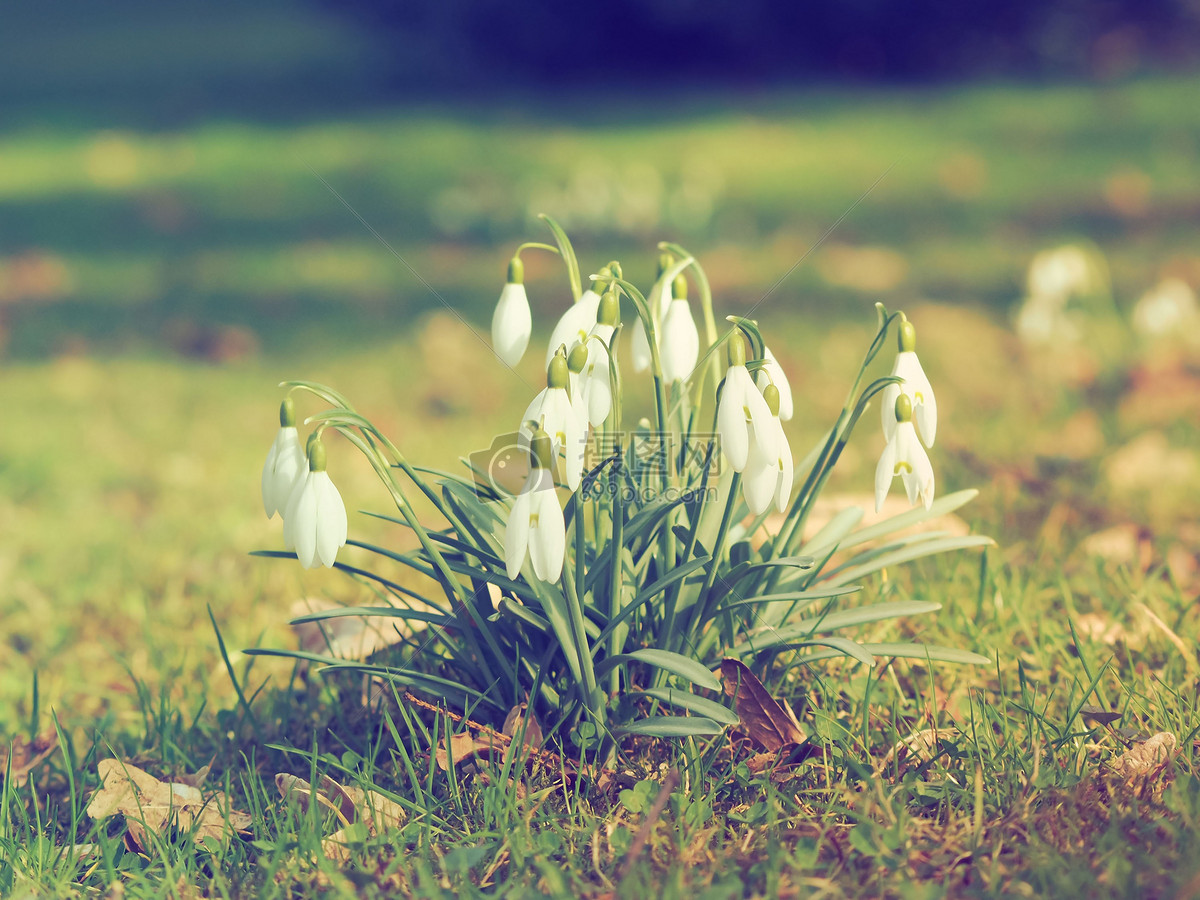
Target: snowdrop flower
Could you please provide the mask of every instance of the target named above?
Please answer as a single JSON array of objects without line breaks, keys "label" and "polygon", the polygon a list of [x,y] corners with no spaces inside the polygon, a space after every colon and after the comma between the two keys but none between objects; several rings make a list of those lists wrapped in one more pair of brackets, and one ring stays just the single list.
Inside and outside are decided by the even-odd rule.
[{"label": "snowdrop flower", "polygon": [[723,385],[717,416],[717,431],[722,449],[735,472],[741,472],[746,468],[749,452],[751,433],[761,446],[762,453],[769,458],[778,458],[778,434],[770,421],[773,417],[764,398],[759,392],[745,365],[745,344],[739,333],[729,339],[727,352],[729,365]]},{"label": "snowdrop flower", "polygon": [[1195,294],[1187,283],[1177,278],[1167,278],[1145,293],[1137,302],[1132,313],[1132,325],[1139,334],[1154,337],[1175,333],[1182,334],[1194,332],[1200,319],[1200,308]]},{"label": "snowdrop flower", "polygon": [[264,508],[269,519],[278,512],[282,515],[293,488],[304,476],[307,470],[307,459],[300,443],[295,419],[294,404],[289,396],[280,405],[280,428],[268,453],[262,472],[261,489]]},{"label": "snowdrop flower", "polygon": [[779,389],[779,418],[783,421],[790,421],[794,412],[792,393],[786,374],[772,353],[769,347],[764,347],[764,357],[766,361],[758,371],[757,378],[759,389],[765,392],[768,384],[773,384]]},{"label": "snowdrop flower", "polygon": [[555,489],[551,468],[553,453],[550,436],[540,429],[534,432],[531,443],[531,470],[524,487],[514,500],[506,528],[504,540],[506,570],[509,578],[516,579],[527,556],[530,560],[536,577],[542,581],[555,582],[561,575],[565,552],[565,522]]},{"label": "snowdrop flower", "polygon": [[526,291],[523,281],[524,267],[519,257],[513,257],[509,263],[507,279],[494,312],[492,323],[492,345],[497,356],[510,367],[518,364],[528,345],[532,327],[531,313]]},{"label": "snowdrop flower", "polygon": [[586,348],[587,357],[578,380],[578,398],[573,394],[572,398],[578,410],[593,427],[599,427],[609,416],[612,406],[612,393],[610,381],[609,349],[619,316],[619,301],[615,292],[610,290],[604,294],[598,309],[598,321],[589,334],[585,344],[579,346]]},{"label": "snowdrop flower", "polygon": [[531,440],[537,429],[546,432],[551,443],[552,459],[557,459],[560,453],[564,456],[564,480],[572,492],[578,488],[581,481],[587,430],[587,420],[573,404],[568,393],[569,371],[565,354],[557,353],[548,365],[547,386],[531,402],[523,415],[520,433],[525,440]]},{"label": "snowdrop flower", "polygon": [[686,278],[680,274],[674,281],[671,301],[662,320],[660,339],[660,361],[664,380],[668,384],[678,381],[686,381],[694,371],[699,355],[699,335],[686,294]]},{"label": "snowdrop flower", "polygon": [[781,408],[781,391],[774,385],[767,385],[763,395],[771,415],[761,430],[773,432],[778,450],[773,457],[767,453],[762,442],[757,439],[757,431],[751,438],[746,467],[742,479],[743,495],[752,514],[756,516],[765,512],[773,500],[778,511],[784,513],[790,498],[794,473],[794,465],[788,441],[783,429],[780,412]]},{"label": "snowdrop flower", "polygon": [[284,549],[294,549],[299,560],[305,568],[314,568],[319,563],[331,568],[334,564],[338,550],[346,543],[348,527],[346,510],[342,498],[326,472],[326,451],[318,437],[309,441],[307,473],[291,493],[284,516]]},{"label": "snowdrop flower", "polygon": [[882,423],[885,438],[889,440],[897,425],[895,410],[896,399],[903,394],[910,401],[922,442],[930,448],[934,445],[937,425],[937,410],[936,399],[915,352],[916,339],[914,326],[902,315],[898,336],[899,350],[891,374],[905,379],[901,384],[890,384],[883,390],[881,399]]},{"label": "snowdrop flower", "polygon": [[934,472],[925,450],[918,439],[913,424],[913,405],[907,394],[900,394],[896,399],[892,408],[894,424],[886,446],[877,466],[875,480],[876,512],[880,511],[894,477],[899,475],[903,482],[910,504],[916,504],[919,499],[927,510],[932,506],[934,497]]},{"label": "snowdrop flower", "polygon": [[[673,255],[664,253],[659,256],[657,277],[646,298],[656,330],[660,328],[665,318],[672,300],[671,285],[666,278],[666,272],[674,263]],[[631,359],[634,371],[640,373],[649,370],[652,364],[652,354],[644,324],[639,316],[634,323],[633,330]]]},{"label": "snowdrop flower", "polygon": [[[553,329],[547,350],[546,364],[549,365],[554,355],[560,347],[565,346],[568,354],[577,343],[584,343],[591,330],[596,324],[601,296],[597,293],[594,285],[583,292],[579,298],[561,317]],[[599,274],[606,276],[612,274],[609,267],[603,267]]]}]

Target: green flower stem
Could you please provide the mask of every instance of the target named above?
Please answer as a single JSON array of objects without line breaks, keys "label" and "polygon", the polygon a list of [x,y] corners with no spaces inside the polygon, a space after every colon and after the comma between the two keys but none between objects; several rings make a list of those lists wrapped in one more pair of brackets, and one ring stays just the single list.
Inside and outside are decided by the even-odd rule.
[{"label": "green flower stem", "polygon": [[551,252],[561,256],[561,252],[559,248],[553,245],[537,242],[526,242],[519,245],[513,255],[519,256],[519,254],[528,249],[537,249]]},{"label": "green flower stem", "polygon": [[[611,526],[609,546],[611,553],[608,606],[609,620],[614,620],[620,614],[622,604],[623,562],[622,553],[625,512],[620,473],[612,468],[624,465],[624,442],[618,449],[618,458],[603,476],[615,484],[616,490],[610,493],[611,503]],[[620,439],[622,423],[621,419],[623,392],[623,387],[619,365],[616,357],[622,326],[618,325],[610,341],[609,352],[610,381],[613,403],[610,419],[612,433]],[[629,626],[623,625],[614,629],[608,640],[608,652],[611,657],[622,653]],[[620,675],[618,667],[609,674],[609,692],[616,695],[620,688]]]},{"label": "green flower stem", "polygon": [[574,572],[569,573],[564,571],[561,580],[564,585],[568,603],[568,608],[580,670],[584,680],[584,706],[589,716],[598,726],[602,726],[604,719],[604,706],[596,706],[597,685],[592,656],[589,647],[580,595],[576,586],[576,580],[582,578],[583,561],[579,556],[581,540],[583,505],[580,495],[577,491],[571,499],[575,506],[574,527],[576,531],[576,557],[574,561]]},{"label": "green flower stem", "polygon": [[539,218],[545,222],[554,236],[560,252],[568,271],[568,276],[574,301],[578,301],[582,293],[581,277],[577,258],[570,241],[566,234],[556,220],[545,214],[539,214]]}]

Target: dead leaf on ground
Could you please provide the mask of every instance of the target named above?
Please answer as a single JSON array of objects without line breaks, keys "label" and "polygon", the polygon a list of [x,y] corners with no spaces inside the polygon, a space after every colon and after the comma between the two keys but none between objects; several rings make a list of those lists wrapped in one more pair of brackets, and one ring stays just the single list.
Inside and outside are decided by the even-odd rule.
[{"label": "dead leaf on ground", "polygon": [[12,786],[22,786],[26,781],[31,771],[52,755],[58,745],[57,732],[49,731],[36,736],[32,742],[19,735],[6,744],[0,745],[0,783],[4,782],[5,772],[9,773]]},{"label": "dead leaf on ground", "polygon": [[449,737],[449,748],[440,745],[435,754],[438,766],[444,771],[478,757],[487,759],[499,751],[506,760],[513,745],[513,740],[525,721],[522,745],[534,751],[539,751],[543,738],[540,724],[531,716],[526,719],[527,713],[526,704],[522,703],[514,707],[507,716],[502,733],[478,724],[472,731],[460,732]]},{"label": "dead leaf on ground", "polygon": [[97,820],[119,814],[126,818],[129,837],[139,850],[148,851],[152,844],[149,835],[167,836],[172,828],[191,835],[196,844],[201,845],[207,837],[221,842],[231,831],[245,831],[251,823],[250,815],[232,809],[223,792],[203,792],[193,785],[180,782],[164,782],[130,764],[114,759],[105,759],[96,764],[102,783],[89,802],[87,814]]},{"label": "dead leaf on ground", "polygon": [[328,858],[344,862],[349,859],[351,844],[376,835],[389,828],[397,828],[405,821],[407,814],[402,806],[379,792],[365,790],[352,786],[343,786],[324,774],[315,789],[309,782],[286,773],[278,773],[275,780],[277,788],[285,801],[297,803],[304,810],[314,798],[322,806],[334,813],[341,827],[322,841],[322,848]]},{"label": "dead leaf on ground", "polygon": [[1121,713],[1108,710],[1103,707],[1089,704],[1082,707],[1080,713],[1086,723],[1106,726],[1121,719]]},{"label": "dead leaf on ground", "polygon": [[1178,742],[1174,734],[1167,732],[1159,732],[1143,742],[1137,742],[1108,765],[1113,774],[1130,780],[1152,776],[1161,771],[1176,754]]},{"label": "dead leaf on ground", "polygon": [[[410,636],[413,631],[411,620],[387,616],[339,616],[321,620],[291,625],[302,650],[314,653],[327,653],[336,658],[356,660],[364,660],[376,653]],[[293,618],[339,608],[339,605],[321,599],[307,598],[294,603],[289,613]]]},{"label": "dead leaf on ground", "polygon": [[790,707],[772,697],[757,677],[739,659],[725,658],[720,665],[726,695],[735,700],[735,710],[740,720],[740,729],[754,742],[769,751],[778,751],[789,745],[800,745],[808,739]]}]

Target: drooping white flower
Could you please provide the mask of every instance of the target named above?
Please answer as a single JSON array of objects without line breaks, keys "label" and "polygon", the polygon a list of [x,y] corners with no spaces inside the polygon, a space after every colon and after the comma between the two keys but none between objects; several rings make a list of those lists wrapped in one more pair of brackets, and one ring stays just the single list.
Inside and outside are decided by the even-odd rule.
[{"label": "drooping white flower", "polygon": [[294,549],[299,560],[305,568],[314,568],[320,563],[330,568],[334,565],[339,548],[346,544],[348,529],[347,514],[340,494],[326,472],[326,453],[320,439],[310,441],[307,474],[296,486],[289,498],[284,516],[284,549]]},{"label": "drooping white flower", "polygon": [[523,283],[523,265],[519,257],[515,257],[509,262],[507,282],[501,293],[492,319],[492,345],[497,356],[509,366],[517,365],[527,348],[532,328],[531,312],[525,287]]},{"label": "drooping white flower", "polygon": [[761,430],[774,432],[777,451],[774,456],[768,455],[762,442],[757,439],[757,431],[752,432],[746,466],[742,476],[743,495],[752,514],[757,516],[766,511],[773,501],[779,512],[785,512],[791,493],[794,474],[794,463],[779,412],[781,408],[781,392],[773,385],[768,385],[764,392],[764,398],[772,414]]},{"label": "drooping white flower", "polygon": [[[646,297],[647,302],[656,330],[660,329],[672,299],[672,289],[667,270],[674,264],[674,258],[669,254],[662,254],[659,259],[657,278]],[[642,319],[639,315],[633,325],[631,356],[632,365],[635,372],[640,373],[649,370],[652,364],[652,354],[647,333]]]},{"label": "drooping white flower", "polygon": [[514,500],[507,524],[504,539],[506,570],[509,578],[517,578],[526,558],[530,559],[536,577],[542,581],[555,582],[561,575],[565,553],[565,522],[554,487],[554,480],[550,468],[552,456],[551,441],[545,432],[538,430],[531,439],[531,470],[524,487]]},{"label": "drooping white flower", "polygon": [[598,321],[589,334],[584,345],[587,351],[587,357],[579,376],[577,388],[579,396],[572,399],[593,427],[599,427],[609,416],[612,406],[612,390],[610,380],[609,347],[619,319],[619,301],[614,291],[606,291],[598,308]]},{"label": "drooping white flower", "polygon": [[545,431],[551,443],[552,460],[563,456],[563,479],[573,492],[581,484],[587,434],[587,420],[583,409],[574,405],[568,393],[570,381],[566,357],[557,353],[548,365],[547,386],[531,402],[523,415],[520,430],[523,440],[531,441],[536,429]]},{"label": "drooping white flower", "polygon": [[686,294],[686,279],[680,274],[673,284],[673,297],[662,320],[659,345],[660,349],[660,360],[664,381],[668,384],[678,381],[685,381],[693,374],[699,355],[699,335]]},{"label": "drooping white flower", "polygon": [[293,401],[287,397],[281,404],[280,413],[281,426],[268,453],[262,470],[261,489],[264,508],[269,519],[278,512],[282,516],[293,488],[307,473],[307,460],[300,442],[296,426]]},{"label": "drooping white flower", "polygon": [[565,345],[568,355],[576,344],[585,342],[588,335],[597,322],[598,309],[601,297],[593,288],[588,288],[579,298],[559,319],[552,332],[547,351],[546,360],[547,367],[559,348]]},{"label": "drooping white flower", "polygon": [[760,390],[765,391],[768,384],[773,384],[778,388],[780,396],[779,417],[782,421],[790,421],[794,411],[792,393],[788,379],[784,371],[769,348],[764,346],[764,357],[766,361],[758,371],[757,380]]},{"label": "drooping white flower", "polygon": [[876,470],[875,483],[876,511],[880,511],[894,477],[901,476],[910,504],[915,504],[919,501],[928,509],[932,506],[934,495],[934,473],[927,454],[917,436],[913,423],[913,408],[910,399],[905,394],[899,394],[892,408],[894,426]]},{"label": "drooping white flower", "polygon": [[890,384],[884,388],[881,397],[881,417],[885,439],[890,439],[897,422],[894,409],[897,397],[904,394],[911,403],[920,438],[926,447],[932,447],[935,443],[937,423],[937,407],[935,395],[915,352],[915,329],[907,319],[902,319],[899,330],[899,350],[891,374],[905,379],[901,384]]},{"label": "drooping white flower", "polygon": [[778,435],[770,420],[774,418],[745,365],[745,346],[740,334],[735,334],[728,342],[728,366],[717,414],[717,430],[722,450],[728,459],[734,471],[741,472],[746,468],[752,431],[766,457],[778,458]]}]

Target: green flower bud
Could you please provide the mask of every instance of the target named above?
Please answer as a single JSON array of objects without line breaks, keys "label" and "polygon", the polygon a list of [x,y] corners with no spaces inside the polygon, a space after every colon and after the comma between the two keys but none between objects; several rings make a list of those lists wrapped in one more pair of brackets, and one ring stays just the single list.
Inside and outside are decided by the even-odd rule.
[{"label": "green flower bud", "polygon": [[916,339],[915,327],[906,318],[902,318],[898,331],[898,345],[901,352],[908,352],[915,351]]},{"label": "green flower bud", "polygon": [[592,288],[596,287],[598,281],[603,288],[604,284],[602,280],[611,278],[614,274],[610,267],[606,265],[600,268],[595,279],[594,278]]},{"label": "green flower bud", "polygon": [[522,284],[524,279],[524,266],[522,261],[518,256],[514,256],[510,261],[508,265],[507,278],[507,283],[512,284]]},{"label": "green flower bud", "polygon": [[[582,372],[587,362],[588,356],[588,352],[585,344],[577,344],[567,359],[567,367],[569,371],[578,374]],[[551,370],[553,370],[553,361],[551,365]],[[555,386],[551,383],[551,387]]]},{"label": "green flower bud", "polygon": [[532,467],[550,471],[553,465],[553,449],[549,435],[543,430],[539,428],[532,437],[530,445],[530,463]]},{"label": "green flower bud", "polygon": [[613,276],[619,279],[622,278],[622,268],[619,262],[614,260],[609,262],[606,268],[608,269]]},{"label": "green flower bud", "polygon": [[674,280],[672,286],[672,295],[674,299],[687,299],[687,279],[681,272]]},{"label": "green flower bud", "polygon": [[296,427],[296,420],[294,402],[289,395],[282,402],[280,406],[279,418],[281,427]]},{"label": "green flower bud", "polygon": [[745,343],[740,331],[732,335],[727,342],[727,352],[728,364],[731,366],[744,366],[746,362],[746,354]]},{"label": "green flower bud", "polygon": [[763,392],[763,396],[772,415],[778,417],[780,408],[780,393],[777,387],[773,383],[769,383]]},{"label": "green flower bud", "polygon": [[661,277],[675,262],[673,255],[667,252],[662,252],[658,258],[657,271],[656,278]]},{"label": "green flower bud", "polygon": [[614,290],[608,290],[602,297],[598,309],[597,320],[599,324],[615,327],[618,323],[619,319],[619,300]]},{"label": "green flower bud", "polygon": [[566,389],[569,383],[567,359],[561,349],[553,358],[548,368],[547,381],[548,387]]},{"label": "green flower bud", "polygon": [[901,393],[897,398],[895,408],[896,418],[898,422],[911,422],[913,414],[912,401],[906,394]]},{"label": "green flower bud", "polygon": [[325,448],[319,439],[310,439],[307,452],[310,471],[319,472],[325,470],[327,461]]}]

